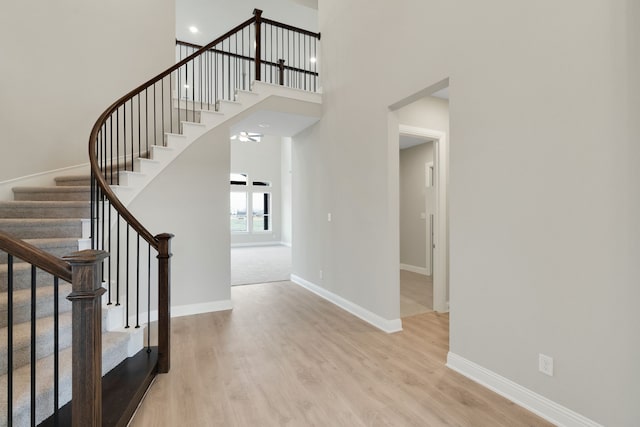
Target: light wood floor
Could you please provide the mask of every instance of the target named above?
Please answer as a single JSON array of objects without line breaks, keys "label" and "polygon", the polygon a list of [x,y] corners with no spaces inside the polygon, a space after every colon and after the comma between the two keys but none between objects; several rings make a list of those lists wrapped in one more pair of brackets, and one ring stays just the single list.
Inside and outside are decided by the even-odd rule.
[{"label": "light wood floor", "polygon": [[538,417],[446,368],[445,360],[448,349],[448,316],[432,312],[403,319],[404,332],[387,335],[309,292],[289,282],[232,287],[234,310],[173,319],[172,324],[172,368],[169,374],[159,376],[130,426],[419,426],[549,426]]},{"label": "light wood floor", "polygon": [[400,313],[402,318],[432,311],[433,309],[433,285],[432,276],[427,276],[404,270],[400,270]]}]

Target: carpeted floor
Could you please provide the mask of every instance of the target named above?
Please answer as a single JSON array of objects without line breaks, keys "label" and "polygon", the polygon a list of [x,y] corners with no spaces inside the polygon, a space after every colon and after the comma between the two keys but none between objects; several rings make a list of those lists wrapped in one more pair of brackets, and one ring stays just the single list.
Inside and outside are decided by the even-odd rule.
[{"label": "carpeted floor", "polygon": [[433,287],[432,276],[427,276],[403,270],[400,270],[400,293],[401,317],[406,317],[428,312],[433,311]]},{"label": "carpeted floor", "polygon": [[291,248],[284,246],[261,246],[257,247],[245,247],[231,248],[231,286],[237,285],[284,281],[289,280],[291,272]]}]

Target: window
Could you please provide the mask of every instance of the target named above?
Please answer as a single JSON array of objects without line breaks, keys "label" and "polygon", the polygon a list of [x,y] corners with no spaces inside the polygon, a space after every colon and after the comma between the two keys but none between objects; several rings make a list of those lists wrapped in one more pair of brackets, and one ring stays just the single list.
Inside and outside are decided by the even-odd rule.
[{"label": "window", "polygon": [[231,173],[230,176],[230,184],[233,185],[247,185],[247,176],[248,175],[244,174]]},{"label": "window", "polygon": [[230,173],[230,231],[233,233],[261,233],[271,231],[272,227],[271,192],[264,191],[266,187],[271,187],[271,182],[267,181],[250,181],[247,174],[241,173]]},{"label": "window", "polygon": [[270,231],[270,198],[271,194],[266,192],[252,192],[252,220],[253,226],[252,228],[254,232],[266,231]]},{"label": "window", "polygon": [[247,207],[247,192],[242,192],[230,191],[230,226],[231,232],[248,232]]}]

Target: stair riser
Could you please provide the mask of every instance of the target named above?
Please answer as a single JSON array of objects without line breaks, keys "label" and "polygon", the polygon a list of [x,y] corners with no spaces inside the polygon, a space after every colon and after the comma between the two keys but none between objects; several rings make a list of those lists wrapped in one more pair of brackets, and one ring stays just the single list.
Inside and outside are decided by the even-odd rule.
[{"label": "stair riser", "polygon": [[[54,307],[53,296],[47,294],[47,297],[39,297],[36,302],[36,318],[39,319],[54,315]],[[14,305],[13,314],[13,324],[17,324],[31,321],[31,306],[30,302],[27,304]],[[71,311],[72,307],[71,302],[65,298],[69,292],[61,292],[59,296],[59,313],[63,313]],[[8,323],[6,308],[0,311],[0,328],[7,327]]]},{"label": "stair riser", "polygon": [[[28,289],[31,287],[31,273],[30,269],[22,269],[18,270],[15,270],[13,276],[13,290]],[[36,287],[45,286],[53,286],[53,276],[50,274],[39,269],[36,269]],[[7,272],[5,271],[0,271],[0,292],[7,292],[8,283]]]},{"label": "stair riser", "polygon": [[[60,258],[68,255],[79,250],[77,243],[72,243],[63,246],[49,247],[41,247],[44,251]],[[4,264],[7,263],[7,253],[0,251],[0,264]]]},{"label": "stair riser", "polygon": [[[53,349],[54,339],[53,330],[51,330],[39,335],[36,344],[36,360],[47,356],[53,353]],[[13,364],[14,370],[30,363],[31,351],[31,346],[29,342],[28,345],[20,347],[14,346],[13,357]],[[71,346],[72,332],[71,324],[63,326],[59,328],[59,348],[63,349]],[[8,362],[4,354],[0,359],[0,375],[5,375],[7,372]],[[3,353],[7,350],[5,346]]]},{"label": "stair riser", "polygon": [[89,201],[91,198],[91,193],[90,189],[80,191],[71,191],[67,192],[61,191],[26,192],[14,191],[14,200],[19,201]]},{"label": "stair riser", "polygon": [[40,224],[15,223],[5,224],[0,223],[0,230],[20,239],[55,238],[82,238],[82,222],[78,221],[67,222],[59,224],[48,224],[44,223]]},{"label": "stair riser", "polygon": [[62,187],[67,186],[90,186],[91,184],[91,180],[88,176],[87,178],[74,180],[56,180],[56,186]]},{"label": "stair riser", "polygon": [[16,207],[0,207],[0,218],[90,218],[90,206],[87,202],[87,207],[56,207],[38,208]]}]

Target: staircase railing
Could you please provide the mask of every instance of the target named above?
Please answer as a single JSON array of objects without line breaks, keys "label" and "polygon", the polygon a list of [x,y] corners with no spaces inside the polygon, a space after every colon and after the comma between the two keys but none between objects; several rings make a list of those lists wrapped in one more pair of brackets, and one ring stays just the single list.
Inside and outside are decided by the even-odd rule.
[{"label": "staircase railing", "polygon": [[[88,250],[74,253],[65,259],[58,258],[24,241],[0,231],[0,251],[4,252],[7,259],[6,282],[1,285],[6,287],[7,336],[6,367],[6,373],[3,378],[4,391],[6,410],[0,413],[0,425],[35,425],[50,417],[56,426],[61,405],[72,398],[74,403],[73,412],[74,425],[100,425],[101,385],[101,357],[87,357],[101,352],[101,315],[100,298],[104,291],[98,278],[99,265],[108,254],[102,251]],[[72,360],[71,373],[61,367],[60,354],[60,280],[72,283],[72,292],[67,297],[72,303]],[[42,302],[37,303],[37,280],[47,279],[47,274],[52,275],[53,289],[51,307],[43,307]],[[25,291],[29,292],[29,320],[15,319],[14,306],[16,294]],[[15,324],[29,324],[29,343],[16,348],[14,340]],[[37,326],[41,310],[53,313],[53,329],[45,331]],[[14,385],[14,375],[24,378],[24,373],[16,372],[21,364],[23,370],[29,367],[29,385],[27,390],[24,381]],[[27,274],[17,274],[13,269],[20,260],[29,266]],[[53,388],[44,393],[42,385],[38,388],[37,383],[52,380]],[[72,384],[72,396],[67,396],[69,379]],[[63,393],[60,386],[61,377],[66,385]],[[52,359],[42,359],[47,352],[52,354]],[[24,335],[25,331],[22,327],[20,333]],[[28,364],[24,359],[28,353]],[[14,405],[19,407],[16,414]],[[48,343],[51,334],[52,342]]]},{"label": "staircase railing", "polygon": [[[319,89],[318,59],[320,34],[268,19],[262,17],[262,11],[256,9],[250,23],[221,42],[216,44],[200,55],[198,60],[190,70],[186,67],[177,85],[180,99],[193,102],[201,109],[207,107],[218,99],[233,100],[234,93],[229,88],[248,90],[251,81],[256,80],[314,92]],[[180,61],[198,52],[203,46],[183,41],[176,40],[176,59]]]},{"label": "staircase railing", "polygon": [[263,18],[261,11],[256,9],[252,17],[203,47],[177,42],[178,63],[118,99],[101,114],[92,129],[89,141],[89,153],[92,179],[91,222],[91,248],[111,253],[102,265],[101,279],[106,284],[108,305],[123,305],[125,312],[125,328],[147,326],[146,347],[150,352],[152,341],[150,329],[157,316],[158,373],[168,372],[170,368],[170,248],[171,234],[154,235],[131,213],[117,195],[117,191],[126,191],[126,184],[136,177],[135,168],[144,169],[154,146],[166,146],[166,133],[181,133],[182,121],[197,121],[198,110],[216,110],[222,100],[233,101],[237,90],[248,90],[251,80],[263,80],[305,90],[317,91],[319,85],[316,67],[320,35],[294,27]]}]

